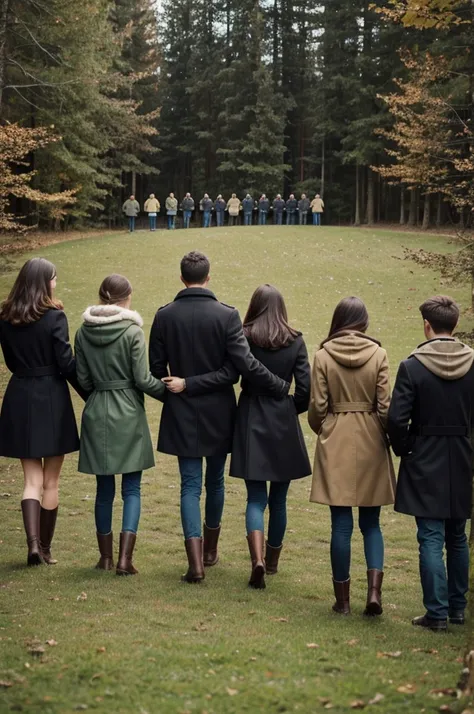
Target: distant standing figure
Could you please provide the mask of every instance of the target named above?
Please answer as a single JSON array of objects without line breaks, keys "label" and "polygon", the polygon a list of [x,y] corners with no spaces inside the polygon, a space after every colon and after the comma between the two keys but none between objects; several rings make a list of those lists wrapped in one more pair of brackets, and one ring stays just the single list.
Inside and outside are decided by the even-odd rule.
[{"label": "distant standing figure", "polygon": [[319,194],[316,194],[310,205],[312,210],[313,220],[313,225],[321,226],[321,215],[324,210],[324,203],[322,199]]},{"label": "distant standing figure", "polygon": [[298,203],[295,198],[294,194],[290,194],[290,196],[286,203],[286,212],[287,210],[286,221],[287,225],[295,225],[297,206],[298,208]]},{"label": "distant standing figure", "polygon": [[194,200],[189,192],[187,192],[182,202],[181,207],[183,211],[183,228],[190,228],[190,222],[192,214],[195,208]]},{"label": "distant standing figure", "polygon": [[221,194],[219,194],[216,199],[215,203],[216,223],[218,227],[222,227],[224,224],[224,215],[226,207],[226,203]]},{"label": "distant standing figure", "polygon": [[238,224],[239,214],[241,207],[240,201],[237,197],[235,193],[233,193],[232,196],[227,203],[227,209],[229,213],[229,225],[232,226]]},{"label": "distant standing figure", "polygon": [[203,213],[203,227],[206,228],[210,227],[211,223],[211,214],[213,207],[213,202],[206,192],[200,202],[200,209]]},{"label": "distant standing figure", "polygon": [[150,229],[152,231],[156,231],[156,223],[157,215],[161,209],[158,199],[156,199],[155,194],[151,193],[144,205],[144,210],[148,213]]},{"label": "distant standing figure", "polygon": [[168,230],[175,229],[175,220],[177,213],[178,206],[178,202],[173,193],[171,192],[167,198],[165,204],[168,220]]},{"label": "distant standing figure", "polygon": [[254,202],[249,193],[245,197],[242,202],[244,221],[244,225],[247,226],[252,225],[252,214],[254,206]]},{"label": "distant standing figure", "polygon": [[310,206],[310,201],[303,192],[298,203],[299,225],[307,225],[307,214],[309,210]]},{"label": "distant standing figure", "polygon": [[280,194],[278,194],[274,200],[272,205],[273,211],[273,223],[277,225],[282,225],[283,211],[285,207],[285,202],[282,198]]},{"label": "distant standing figure", "polygon": [[270,207],[270,203],[268,199],[264,193],[259,199],[258,206],[258,221],[259,225],[266,225],[267,215]]},{"label": "distant standing figure", "polygon": [[124,203],[122,207],[122,211],[124,212],[128,219],[129,232],[133,232],[135,229],[135,220],[138,215],[140,211],[140,206],[133,193]]}]

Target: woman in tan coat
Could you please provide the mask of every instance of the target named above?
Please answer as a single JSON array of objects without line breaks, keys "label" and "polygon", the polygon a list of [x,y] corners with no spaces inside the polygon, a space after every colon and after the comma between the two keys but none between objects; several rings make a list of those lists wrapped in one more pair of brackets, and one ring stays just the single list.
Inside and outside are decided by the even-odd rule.
[{"label": "woman in tan coat", "polygon": [[365,615],[382,615],[381,592],[383,573],[384,543],[379,523],[380,506],[394,503],[395,477],[385,430],[390,397],[389,372],[387,356],[379,342],[365,335],[369,322],[367,310],[363,302],[354,296],[342,300],[336,307],[328,336],[316,353],[312,373],[311,399],[308,414],[309,425],[318,435],[310,501],[331,506],[332,533],[331,542],[331,559],[335,597],[334,611],[343,614],[350,614],[350,560],[353,523],[352,507],[359,506],[359,526],[363,535],[365,556],[367,564],[368,592]]}]

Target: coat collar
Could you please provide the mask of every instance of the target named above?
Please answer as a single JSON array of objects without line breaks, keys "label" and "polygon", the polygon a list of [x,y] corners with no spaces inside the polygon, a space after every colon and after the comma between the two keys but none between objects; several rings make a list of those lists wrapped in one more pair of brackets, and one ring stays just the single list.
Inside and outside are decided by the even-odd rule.
[{"label": "coat collar", "polygon": [[436,338],[436,337],[429,340],[423,342],[417,346],[417,350],[424,346],[436,341],[441,342],[446,342],[455,341],[453,342],[459,341],[454,337],[450,337]]},{"label": "coat collar", "polygon": [[83,314],[83,319],[86,324],[101,325],[119,322],[124,320],[128,320],[136,324],[141,327],[143,326],[143,321],[139,313],[131,310],[125,309],[117,305],[110,304],[110,305],[89,306]]},{"label": "coat collar", "polygon": [[182,298],[195,297],[207,298],[212,299],[218,301],[215,295],[212,291],[205,288],[185,288],[178,293],[175,298],[175,301]]}]

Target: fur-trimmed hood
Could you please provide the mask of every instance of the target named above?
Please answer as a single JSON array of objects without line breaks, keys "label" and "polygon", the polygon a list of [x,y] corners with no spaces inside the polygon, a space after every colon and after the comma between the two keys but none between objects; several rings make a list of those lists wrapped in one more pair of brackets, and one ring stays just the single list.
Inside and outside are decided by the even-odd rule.
[{"label": "fur-trimmed hood", "polygon": [[99,306],[89,306],[83,314],[84,323],[82,329],[85,337],[91,344],[98,345],[108,345],[117,340],[127,330],[133,325],[135,325],[142,329],[143,321],[139,313],[134,311],[123,308],[117,305],[97,305]]}]

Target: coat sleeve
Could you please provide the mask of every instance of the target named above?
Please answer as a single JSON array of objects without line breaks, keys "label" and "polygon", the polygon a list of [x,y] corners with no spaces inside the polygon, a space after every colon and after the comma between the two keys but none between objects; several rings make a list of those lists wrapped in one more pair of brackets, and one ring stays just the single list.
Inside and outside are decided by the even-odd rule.
[{"label": "coat sleeve", "polygon": [[308,412],[308,421],[311,428],[315,433],[318,433],[328,413],[329,393],[326,375],[319,360],[317,352],[314,359],[311,380],[311,391],[310,402]]},{"label": "coat sleeve", "polygon": [[162,381],[153,377],[148,368],[146,353],[146,346],[143,332],[140,327],[133,335],[131,347],[131,358],[132,372],[136,387],[143,392],[151,397],[164,401],[166,388]]},{"label": "coat sleeve", "polygon": [[75,336],[75,341],[74,348],[76,359],[76,369],[78,382],[81,388],[90,394],[94,389],[94,385],[92,377],[85,354],[82,347],[80,336],[80,332],[79,329]]},{"label": "coat sleeve", "polygon": [[166,376],[169,376],[168,367],[168,357],[165,344],[162,338],[159,322],[159,310],[155,316],[150,333],[149,348],[149,358],[151,374],[157,379],[161,379]]},{"label": "coat sleeve", "polygon": [[394,453],[398,456],[406,456],[411,452],[412,440],[409,429],[415,397],[415,393],[411,379],[406,365],[402,362],[399,368],[388,413],[388,421],[387,430]]},{"label": "coat sleeve", "polygon": [[191,396],[196,396],[225,389],[239,381],[239,374],[230,359],[226,359],[221,369],[208,373],[186,378],[186,393]]},{"label": "coat sleeve", "polygon": [[76,362],[69,340],[69,334],[67,318],[63,311],[55,311],[55,318],[52,330],[53,349],[56,363],[61,373],[67,380],[79,395],[86,401],[89,395],[88,390],[84,390],[78,381],[76,369]]},{"label": "coat sleeve", "polygon": [[385,354],[379,369],[377,377],[376,394],[376,408],[377,414],[384,429],[386,430],[387,425],[388,413],[390,402],[390,390],[389,367],[387,355]]},{"label": "coat sleeve", "polygon": [[294,369],[295,387],[294,400],[296,408],[298,414],[304,413],[308,408],[310,398],[311,382],[310,365],[309,365],[307,349],[304,340],[301,340],[301,345],[298,352]]}]

